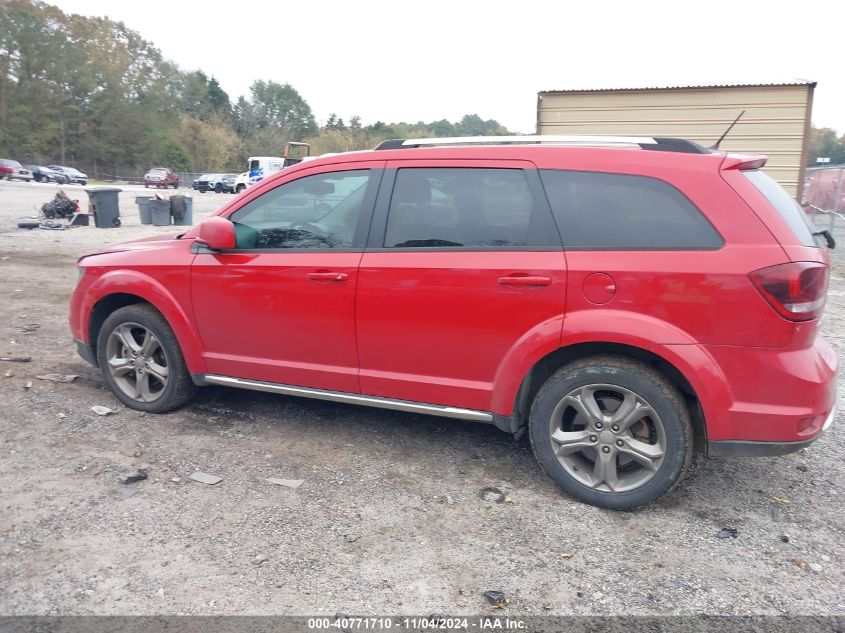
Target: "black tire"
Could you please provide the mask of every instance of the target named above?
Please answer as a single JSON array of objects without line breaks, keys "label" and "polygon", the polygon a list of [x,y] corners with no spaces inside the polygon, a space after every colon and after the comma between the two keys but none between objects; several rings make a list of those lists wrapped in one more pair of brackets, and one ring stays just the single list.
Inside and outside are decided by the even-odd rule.
[{"label": "black tire", "polygon": [[[97,359],[106,383],[118,399],[130,408],[151,413],[164,413],[175,410],[190,401],[196,392],[196,388],[186,367],[179,343],[168,323],[158,311],[148,304],[135,304],[118,309],[107,317],[100,330],[97,339]],[[168,381],[160,396],[151,402],[142,402],[132,398],[119,387],[108,368],[107,355],[107,346],[109,338],[116,328],[127,323],[138,324],[152,332],[161,344],[161,349],[165,356],[168,369]]]},{"label": "black tire", "polygon": [[239,184],[236,188],[235,192],[236,194],[240,194],[246,187],[245,185],[241,184]]},{"label": "black tire", "polygon": [[178,189],[178,182],[174,183],[173,182],[173,186],[172,184],[174,190]]},{"label": "black tire", "polygon": [[219,194],[220,193],[223,191],[223,188],[221,184],[219,183],[218,182],[215,186],[214,191]]},{"label": "black tire", "polygon": [[[532,405],[529,421],[529,435],[536,458],[549,476],[565,491],[579,500],[600,507],[623,510],[649,504],[668,492],[680,481],[690,462],[693,450],[692,431],[688,409],[678,390],[653,368],[628,358],[612,356],[595,356],[576,361],[563,367],[550,377],[540,389]],[[608,385],[617,386],[643,400],[655,412],[662,430],[663,452],[660,464],[652,474],[646,472],[643,476],[652,477],[639,486],[625,491],[598,490],[577,479],[558,459],[551,436],[553,414],[566,396],[582,388],[590,389],[592,385]],[[613,437],[603,437],[610,430],[606,428],[599,432],[596,448],[576,453],[565,453],[565,459],[576,461],[592,451],[598,457],[598,446],[612,455],[617,455],[616,449],[611,449]],[[636,472],[641,466],[633,460],[623,465],[614,458],[614,471],[624,472],[625,468]],[[586,478],[590,463],[588,459],[579,476]],[[646,427],[654,422],[647,415],[642,422]],[[597,435],[590,435],[589,441],[596,442]],[[603,442],[609,443],[606,450]]]}]

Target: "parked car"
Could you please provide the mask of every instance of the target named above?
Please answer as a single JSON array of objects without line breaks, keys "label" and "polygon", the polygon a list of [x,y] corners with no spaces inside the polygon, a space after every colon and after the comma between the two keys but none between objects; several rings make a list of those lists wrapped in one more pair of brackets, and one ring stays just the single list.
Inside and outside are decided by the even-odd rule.
[{"label": "parked car", "polygon": [[215,192],[219,186],[220,191],[217,192],[231,193],[235,193],[235,183],[237,178],[237,174],[224,174],[219,181],[215,188]]},{"label": "parked car", "polygon": [[218,193],[222,192],[223,186],[221,180],[224,174],[203,174],[197,181],[196,189],[201,193],[205,193],[207,191],[214,191]]},{"label": "parked car", "polygon": [[34,180],[38,182],[55,182],[61,184],[69,182],[69,178],[63,174],[47,167],[35,165],[27,165],[26,167],[32,172]]},{"label": "parked car", "polygon": [[219,385],[484,422],[519,436],[527,431],[541,468],[566,492],[587,503],[621,510],[656,500],[679,482],[695,450],[718,456],[776,455],[805,448],[831,426],[836,410],[836,354],[819,333],[829,273],[828,254],[795,201],[762,170],[767,158],[714,152],[684,139],[501,137],[437,148],[438,138],[385,142],[378,150],[323,157],[285,169],[255,185],[204,222],[177,237],[161,235],[82,257],[70,308],[71,329],[81,356],[102,369],[106,383],[125,406],[152,414],[174,410],[189,401],[199,385]]},{"label": "parked car", "polygon": [[87,175],[72,167],[55,165],[48,165],[49,169],[60,173],[64,175],[68,178],[68,182],[71,183],[85,185],[87,184]]},{"label": "parked car", "polygon": [[152,167],[144,176],[144,184],[145,188],[152,187],[161,187],[165,188],[169,187],[178,188],[179,179],[177,174],[168,168],[162,167]]},{"label": "parked car", "polygon": [[17,161],[10,159],[0,159],[0,179],[5,178],[9,180],[16,179],[26,181],[31,181],[33,178],[32,172],[28,169],[24,167]]}]

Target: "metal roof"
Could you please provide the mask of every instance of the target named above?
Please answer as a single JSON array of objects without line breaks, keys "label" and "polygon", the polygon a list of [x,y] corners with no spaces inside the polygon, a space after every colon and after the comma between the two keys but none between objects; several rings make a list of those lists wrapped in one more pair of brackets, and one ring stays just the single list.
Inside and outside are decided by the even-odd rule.
[{"label": "metal roof", "polygon": [[549,93],[569,93],[622,92],[657,90],[674,90],[697,89],[720,88],[737,88],[770,87],[803,86],[815,87],[818,83],[808,80],[795,80],[795,81],[776,83],[752,83],[730,84],[695,85],[683,86],[672,86],[668,85],[662,86],[629,87],[623,88],[591,88],[544,90],[540,91],[540,94]]}]

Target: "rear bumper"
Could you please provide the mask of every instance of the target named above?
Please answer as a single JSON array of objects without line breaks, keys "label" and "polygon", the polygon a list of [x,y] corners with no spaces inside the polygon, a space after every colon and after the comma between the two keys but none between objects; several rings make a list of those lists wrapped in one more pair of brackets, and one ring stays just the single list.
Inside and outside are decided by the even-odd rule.
[{"label": "rear bumper", "polygon": [[837,359],[834,350],[818,333],[818,323],[804,324],[794,345],[783,348],[765,348],[707,345],[680,345],[662,346],[660,353],[688,376],[701,405],[710,455],[742,454],[746,455],[781,454],[800,449],[815,440],[833,421],[837,395]]},{"label": "rear bumper", "polygon": [[796,452],[810,445],[814,442],[831,427],[836,415],[837,409],[834,405],[823,425],[820,432],[811,438],[806,440],[791,442],[776,442],[733,440],[712,441],[708,443],[707,453],[709,457],[733,457],[742,456],[755,457],[778,456]]}]

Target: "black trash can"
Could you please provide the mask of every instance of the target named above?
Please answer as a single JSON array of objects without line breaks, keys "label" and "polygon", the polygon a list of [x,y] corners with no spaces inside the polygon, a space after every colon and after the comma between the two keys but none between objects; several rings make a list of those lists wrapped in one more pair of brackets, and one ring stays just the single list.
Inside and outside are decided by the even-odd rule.
[{"label": "black trash can", "polygon": [[140,222],[143,225],[147,225],[152,224],[152,219],[150,205],[150,201],[154,198],[151,196],[138,196],[134,199],[138,206]]},{"label": "black trash can", "polygon": [[149,201],[149,206],[151,214],[151,223],[155,226],[166,226],[171,224],[171,218],[170,199],[162,199],[154,198]]},{"label": "black trash can", "polygon": [[118,194],[123,190],[115,187],[95,187],[93,188],[85,189],[89,196],[90,203],[89,208],[94,214],[95,226],[98,228],[116,228],[121,225],[118,201]]},{"label": "black trash can", "polygon": [[173,224],[180,226],[192,226],[192,197],[183,195],[174,195],[170,197],[171,205],[171,213],[173,217]]}]

